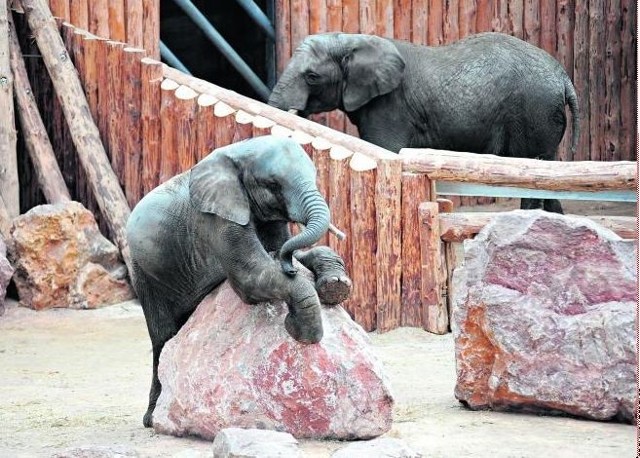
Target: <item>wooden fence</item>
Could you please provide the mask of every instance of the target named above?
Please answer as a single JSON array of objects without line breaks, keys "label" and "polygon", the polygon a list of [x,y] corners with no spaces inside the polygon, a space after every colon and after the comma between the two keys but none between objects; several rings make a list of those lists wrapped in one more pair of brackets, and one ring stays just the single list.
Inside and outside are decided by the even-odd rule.
[{"label": "wooden fence", "polygon": [[[571,155],[569,148],[571,133],[570,123],[559,151],[559,160],[636,160],[636,125],[637,83],[636,26],[637,3],[631,0],[401,0],[276,0],[277,63],[280,74],[295,49],[306,35],[334,31],[372,34],[435,46],[449,43],[473,33],[495,31],[511,34],[546,50],[562,64],[576,87],[580,110],[580,141],[575,155]],[[353,133],[353,128],[346,127],[343,115],[336,112],[315,119],[336,129]]]}]

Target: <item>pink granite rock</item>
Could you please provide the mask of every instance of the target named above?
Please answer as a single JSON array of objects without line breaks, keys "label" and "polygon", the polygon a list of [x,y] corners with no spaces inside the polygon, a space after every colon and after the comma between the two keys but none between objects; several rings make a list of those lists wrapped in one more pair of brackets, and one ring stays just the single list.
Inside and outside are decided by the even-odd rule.
[{"label": "pink granite rock", "polygon": [[6,246],[1,236],[0,239],[0,316],[4,314],[5,307],[4,302],[6,295],[7,287],[9,284],[13,275],[14,271],[6,256],[7,256],[6,250]]},{"label": "pink granite rock", "polygon": [[101,234],[92,214],[78,202],[67,202],[58,204],[37,206],[14,220],[12,231],[12,244],[11,255],[16,271],[14,278],[22,304],[36,310],[57,307],[92,308],[132,299],[135,295],[126,278],[126,269],[119,259],[118,249]]},{"label": "pink granite rock", "polygon": [[615,419],[633,423],[637,392],[635,378],[637,355],[635,340],[637,312],[636,273],[636,245],[622,240],[612,232],[586,219],[559,215],[538,211],[514,211],[497,217],[472,240],[466,241],[464,266],[457,269],[454,275],[453,329],[455,340],[457,374],[456,397],[474,409],[512,410],[554,413],[560,412],[600,420]]},{"label": "pink granite rock", "polygon": [[162,390],[152,419],[156,432],[175,435],[197,435],[211,440],[221,429],[231,427],[268,429],[287,432],[298,438],[362,439],[376,437],[391,428],[393,399],[380,362],[374,354],[368,337],[361,327],[352,321],[342,307],[323,308],[324,337],[319,344],[309,345],[298,343],[287,334],[284,325],[285,303],[250,305],[243,303],[225,282],[206,298],[175,337],[166,344],[160,357],[159,374]]}]

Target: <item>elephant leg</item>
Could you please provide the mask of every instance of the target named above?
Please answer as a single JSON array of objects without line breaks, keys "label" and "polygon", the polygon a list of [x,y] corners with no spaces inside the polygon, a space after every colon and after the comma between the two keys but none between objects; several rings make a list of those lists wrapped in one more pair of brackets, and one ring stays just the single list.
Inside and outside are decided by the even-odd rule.
[{"label": "elephant leg", "polygon": [[296,251],[295,258],[314,274],[315,278],[315,287],[321,302],[326,305],[336,305],[348,299],[352,288],[352,282],[346,272],[345,264],[341,257],[330,248],[325,246],[318,246],[305,251]]}]

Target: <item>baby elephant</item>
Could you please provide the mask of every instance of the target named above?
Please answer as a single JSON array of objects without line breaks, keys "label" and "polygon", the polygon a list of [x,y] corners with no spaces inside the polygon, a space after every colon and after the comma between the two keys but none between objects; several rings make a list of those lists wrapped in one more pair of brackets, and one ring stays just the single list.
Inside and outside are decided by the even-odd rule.
[{"label": "baby elephant", "polygon": [[[157,375],[158,362],[163,345],[177,333],[203,298],[226,279],[247,304],[281,299],[287,303],[289,310],[285,320],[285,328],[293,338],[304,343],[318,343],[323,336],[320,303],[335,305],[348,297],[351,287],[342,259],[328,247],[316,247],[304,252],[295,253],[296,258],[315,275],[315,285],[302,275],[297,275],[291,259],[296,250],[312,245],[324,235],[330,225],[330,214],[326,203],[316,186],[316,171],[312,162],[301,147],[290,139],[265,136],[230,145],[216,150],[190,170],[175,177],[155,189],[143,198],[134,209],[127,224],[127,237],[131,253],[133,286],[141,302],[153,348],[153,373],[148,406],[143,422],[149,428],[152,424],[152,416],[161,388]],[[305,227],[298,235],[291,237],[288,222],[302,223]],[[269,252],[276,252],[275,258]]]}]

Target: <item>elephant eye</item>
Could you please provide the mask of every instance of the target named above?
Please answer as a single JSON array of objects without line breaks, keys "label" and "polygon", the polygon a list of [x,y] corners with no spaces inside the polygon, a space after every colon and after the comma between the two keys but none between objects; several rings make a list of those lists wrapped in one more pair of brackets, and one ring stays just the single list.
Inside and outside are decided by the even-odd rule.
[{"label": "elephant eye", "polygon": [[321,77],[319,74],[312,71],[307,71],[305,74],[305,79],[308,84],[317,84],[321,81]]}]

